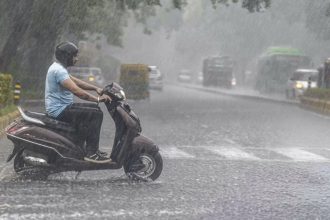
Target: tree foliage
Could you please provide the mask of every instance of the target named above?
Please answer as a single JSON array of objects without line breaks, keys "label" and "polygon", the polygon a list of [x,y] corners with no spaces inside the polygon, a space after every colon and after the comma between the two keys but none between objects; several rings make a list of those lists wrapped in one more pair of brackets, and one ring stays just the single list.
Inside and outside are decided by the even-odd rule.
[{"label": "tree foliage", "polygon": [[[53,57],[53,51],[56,44],[62,40],[70,40],[76,42],[84,37],[84,33],[94,33],[101,34],[105,36],[109,44],[121,46],[121,38],[123,34],[123,28],[126,24],[128,18],[132,13],[138,23],[145,23],[148,17],[156,15],[156,8],[163,5],[162,0],[55,0],[0,0],[0,21],[1,27],[0,34],[2,41],[0,44],[0,57],[2,61],[1,71],[14,73],[15,78],[20,79],[29,85],[38,86],[43,85],[44,75]],[[270,0],[210,0],[215,7],[219,4],[225,4],[241,2],[242,7],[251,12],[259,11],[270,6]],[[188,4],[188,0],[172,0],[172,9],[182,9]],[[151,33],[146,28],[145,33]]]},{"label": "tree foliage", "polygon": [[[272,0],[242,0],[241,3],[243,8],[246,8],[248,11],[253,12],[258,12],[266,8],[270,7],[271,1]],[[211,0],[212,3],[215,8],[217,5],[218,4],[223,4],[227,5],[231,2],[233,3],[237,3],[240,1],[238,0]]]},{"label": "tree foliage", "polygon": [[306,11],[307,17],[306,22],[306,26],[312,31],[321,39],[330,40],[330,2],[328,1],[314,1],[312,2],[308,2],[308,4],[306,4]]}]

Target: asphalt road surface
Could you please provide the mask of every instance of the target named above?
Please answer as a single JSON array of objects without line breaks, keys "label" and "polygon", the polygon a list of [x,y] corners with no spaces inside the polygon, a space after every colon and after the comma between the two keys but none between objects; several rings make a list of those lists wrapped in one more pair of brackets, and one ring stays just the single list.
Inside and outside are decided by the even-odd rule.
[{"label": "asphalt road surface", "polygon": [[[152,139],[159,145],[164,161],[164,169],[159,179],[154,182],[142,183],[129,181],[122,170],[112,171],[92,171],[84,172],[76,179],[76,172],[71,172],[51,175],[44,181],[21,179],[13,170],[12,163],[5,164],[5,160],[12,149],[12,144],[6,139],[0,140],[0,219],[330,219],[330,118],[318,115],[302,109],[297,106],[250,99],[238,98],[167,85],[162,92],[152,92],[150,100],[140,101],[129,101],[136,113],[140,116],[144,134]],[[105,117],[101,137],[101,149],[110,151],[114,134],[113,123],[104,110]]]}]

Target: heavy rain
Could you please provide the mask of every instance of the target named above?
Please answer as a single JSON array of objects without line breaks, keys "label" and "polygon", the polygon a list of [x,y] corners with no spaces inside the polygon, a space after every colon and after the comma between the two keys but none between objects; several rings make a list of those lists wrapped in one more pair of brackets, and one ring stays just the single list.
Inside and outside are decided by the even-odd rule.
[{"label": "heavy rain", "polygon": [[330,33],[330,0],[78,0],[0,0],[0,219],[253,219],[328,219],[330,215]]}]

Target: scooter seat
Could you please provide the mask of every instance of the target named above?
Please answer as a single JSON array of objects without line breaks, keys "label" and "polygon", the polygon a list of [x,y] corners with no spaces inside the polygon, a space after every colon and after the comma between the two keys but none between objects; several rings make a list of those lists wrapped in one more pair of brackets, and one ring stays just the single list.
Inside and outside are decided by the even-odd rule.
[{"label": "scooter seat", "polygon": [[66,132],[74,132],[77,130],[69,123],[68,123],[61,121],[55,119],[51,117],[44,113],[34,112],[28,111],[24,111],[26,115],[30,116],[29,117],[37,119],[41,121],[45,124],[45,126],[49,128]]}]

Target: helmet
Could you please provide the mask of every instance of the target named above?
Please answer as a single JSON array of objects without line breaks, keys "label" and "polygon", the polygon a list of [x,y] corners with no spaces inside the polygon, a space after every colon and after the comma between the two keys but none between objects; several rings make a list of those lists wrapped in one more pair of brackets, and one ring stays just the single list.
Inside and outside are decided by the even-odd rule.
[{"label": "helmet", "polygon": [[55,49],[55,56],[58,61],[63,65],[66,67],[72,66],[74,65],[73,61],[73,57],[78,55],[78,47],[74,44],[70,42],[63,42],[59,44],[58,44]]}]

